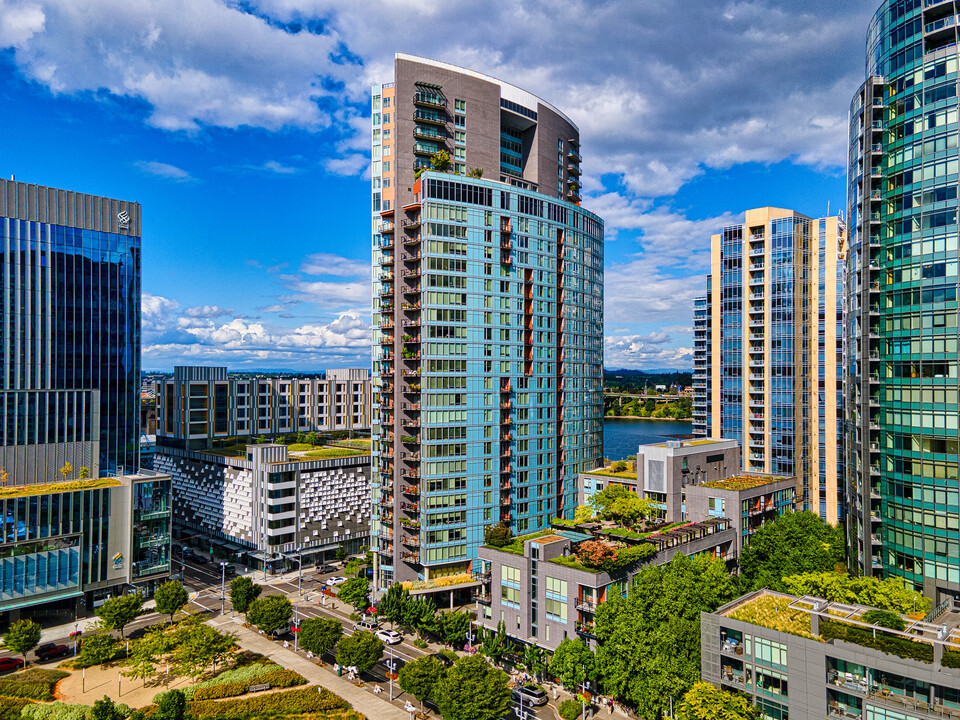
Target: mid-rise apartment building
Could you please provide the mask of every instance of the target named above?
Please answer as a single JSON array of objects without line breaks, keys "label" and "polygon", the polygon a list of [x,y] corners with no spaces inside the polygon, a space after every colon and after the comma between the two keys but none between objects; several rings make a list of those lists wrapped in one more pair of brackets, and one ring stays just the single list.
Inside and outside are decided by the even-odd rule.
[{"label": "mid-rise apartment building", "polygon": [[746,211],[744,223],[724,228],[723,232],[712,237],[712,265],[705,308],[694,307],[700,323],[694,335],[707,371],[698,371],[701,392],[695,395],[694,416],[702,420],[694,429],[699,435],[738,440],[743,450],[743,470],[798,477],[799,509],[817,512],[828,522],[837,523],[844,515],[842,428],[843,348],[843,277],[846,229],[840,217],[813,219],[791,210],[768,207]]},{"label": "mid-rise apartment building", "polygon": [[[380,590],[395,581],[426,579],[473,570],[485,526],[503,521],[519,534],[547,527],[555,516],[573,516],[578,472],[595,467],[602,454],[602,295],[603,227],[601,219],[580,207],[580,146],[578,129],[560,110],[520,88],[467,69],[407,55],[396,56],[393,81],[373,87],[372,175],[374,294],[374,541]],[[430,169],[441,150],[452,158],[447,172]]]},{"label": "mid-rise apartment building", "polygon": [[370,378],[368,369],[331,369],[317,377],[230,377],[225,367],[181,366],[174,369],[173,377],[156,383],[156,432],[158,444],[195,450],[207,447],[215,440],[229,438],[271,437],[302,432],[367,431],[370,427]]},{"label": "mid-rise apartment building", "polygon": [[3,255],[4,280],[0,289],[0,332],[3,338],[0,389],[0,467],[3,477],[0,500],[3,531],[0,540],[0,611],[5,623],[24,613],[34,618],[72,618],[89,611],[106,596],[137,588],[148,594],[170,571],[170,478],[137,468],[139,410],[141,213],[139,204],[0,179],[0,251]]},{"label": "mid-rise apartment building", "polygon": [[960,440],[960,378],[958,315],[958,96],[958,7],[948,0],[884,0],[867,29],[865,80],[850,104],[848,191],[850,246],[847,281],[847,366],[850,373],[846,394],[846,462],[849,496],[848,557],[858,573],[898,576],[933,598],[960,597],[960,486],[958,482],[958,444]]}]

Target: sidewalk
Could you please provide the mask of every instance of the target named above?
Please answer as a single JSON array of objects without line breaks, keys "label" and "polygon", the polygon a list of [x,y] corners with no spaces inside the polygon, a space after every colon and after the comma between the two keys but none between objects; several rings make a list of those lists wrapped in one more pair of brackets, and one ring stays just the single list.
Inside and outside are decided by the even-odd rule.
[{"label": "sidewalk", "polygon": [[[75,622],[66,623],[42,629],[40,643],[56,641],[64,641],[68,639],[70,634],[77,630],[84,632],[89,627],[101,620],[96,615],[88,617],[80,618]],[[149,618],[157,614],[153,610],[156,604],[154,600],[149,600],[143,604],[143,614],[137,617],[137,621]]]},{"label": "sidewalk", "polygon": [[285,668],[297,672],[313,684],[318,684],[333,692],[349,702],[355,710],[363,714],[370,720],[410,720],[410,714],[386,700],[378,698],[368,690],[356,686],[345,678],[337,677],[333,672],[271,641],[251,630],[243,627],[240,619],[223,616],[206,621],[211,625],[219,629],[236,633],[241,647],[262,654]]}]

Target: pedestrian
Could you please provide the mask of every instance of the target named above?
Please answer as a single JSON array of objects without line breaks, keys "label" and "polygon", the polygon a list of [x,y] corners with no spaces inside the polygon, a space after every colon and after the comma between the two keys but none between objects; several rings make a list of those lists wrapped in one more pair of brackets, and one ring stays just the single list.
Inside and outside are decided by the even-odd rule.
[{"label": "pedestrian", "polygon": [[335,672],[337,673],[338,677],[342,677],[342,669],[338,662],[337,664],[335,661],[334,668]]},{"label": "pedestrian", "polygon": [[283,644],[283,647],[286,649],[290,648],[289,647],[289,642],[285,640]]},{"label": "pedestrian", "polygon": [[382,688],[379,687],[381,686],[375,685],[374,688],[374,694],[379,694],[382,692]]}]

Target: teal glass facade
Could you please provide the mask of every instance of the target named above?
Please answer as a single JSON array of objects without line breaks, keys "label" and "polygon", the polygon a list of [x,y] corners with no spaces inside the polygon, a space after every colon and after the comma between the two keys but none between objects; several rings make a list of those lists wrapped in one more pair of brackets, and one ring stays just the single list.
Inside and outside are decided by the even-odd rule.
[{"label": "teal glass facade", "polygon": [[931,596],[960,595],[960,487],[958,483],[958,444],[960,417],[960,360],[958,344],[958,130],[957,83],[958,79],[957,6],[950,0],[888,0],[879,9],[868,29],[866,80],[851,102],[848,195],[850,234],[847,280],[846,369],[849,378],[846,400],[850,559],[857,572],[897,576]]}]

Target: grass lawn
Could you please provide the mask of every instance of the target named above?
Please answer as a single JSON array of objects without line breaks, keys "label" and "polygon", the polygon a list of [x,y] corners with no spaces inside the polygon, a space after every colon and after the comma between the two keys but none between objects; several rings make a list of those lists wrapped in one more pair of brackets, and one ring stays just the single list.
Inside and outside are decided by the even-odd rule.
[{"label": "grass lawn", "polygon": [[325,459],[356,456],[368,454],[369,450],[360,450],[345,448],[327,446],[319,449],[309,451],[300,456],[307,459]]},{"label": "grass lawn", "polygon": [[34,484],[0,488],[0,499],[55,493],[102,488],[118,486],[122,483],[116,478],[92,478],[87,479],[53,483]]},{"label": "grass lawn", "polygon": [[636,472],[628,470],[620,472],[614,472],[607,468],[602,468],[604,469],[593,470],[582,474],[611,477],[616,479],[636,481]]}]

